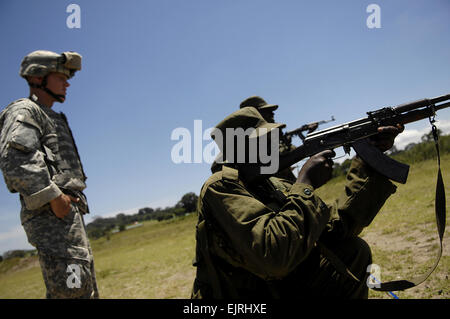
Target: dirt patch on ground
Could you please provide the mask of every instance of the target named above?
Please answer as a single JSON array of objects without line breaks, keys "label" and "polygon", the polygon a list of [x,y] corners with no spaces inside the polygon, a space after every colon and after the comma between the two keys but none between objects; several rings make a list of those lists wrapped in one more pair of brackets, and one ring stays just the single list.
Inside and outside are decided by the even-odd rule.
[{"label": "dirt patch on ground", "polygon": [[[430,258],[438,253],[439,242],[437,234],[430,235],[424,234],[423,230],[411,230],[406,237],[394,234],[383,234],[375,231],[369,232],[363,235],[363,238],[368,242],[371,247],[395,253],[407,250],[412,250],[414,253],[413,257],[415,262],[420,263],[427,262]],[[443,242],[443,255],[450,256],[450,240],[448,231],[446,231]]]},{"label": "dirt patch on ground", "polygon": [[38,257],[34,256],[30,257],[24,257],[19,259],[16,265],[15,265],[8,270],[8,272],[12,272],[21,271],[27,270],[36,267],[40,267]]},{"label": "dirt patch on ground", "polygon": [[[374,258],[373,262],[379,265],[383,273],[391,277],[389,280],[408,279],[422,275],[432,268],[439,252],[439,242],[437,232],[430,235],[430,230],[416,229],[407,232],[407,236],[394,233],[384,234],[378,231],[369,231],[362,236],[367,241],[371,247],[373,252]],[[446,230],[443,242],[443,250],[440,263],[436,269],[427,280],[418,286],[395,294],[407,298],[416,298],[418,299],[429,298],[450,299],[450,286],[448,265],[450,256],[450,233]],[[389,279],[381,278],[385,281]]]}]

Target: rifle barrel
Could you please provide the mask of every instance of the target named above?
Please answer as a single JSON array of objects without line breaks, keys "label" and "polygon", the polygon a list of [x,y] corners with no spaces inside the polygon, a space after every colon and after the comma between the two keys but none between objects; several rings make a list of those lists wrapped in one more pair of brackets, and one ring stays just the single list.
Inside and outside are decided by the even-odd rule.
[{"label": "rifle barrel", "polygon": [[419,108],[429,106],[433,104],[434,104],[448,100],[450,100],[450,94],[439,96],[438,97],[430,99],[423,99],[407,103],[402,104],[395,107],[392,108],[397,112],[401,113],[410,111]]},{"label": "rifle barrel", "polygon": [[442,109],[449,107],[450,107],[450,102],[446,102],[448,103],[444,103],[436,106],[434,108],[436,111]]},{"label": "rifle barrel", "polygon": [[437,111],[445,108],[450,107],[450,102],[448,102],[438,105],[437,105],[432,108],[426,108],[418,110],[411,111],[403,115],[401,120],[402,124],[406,124],[434,116],[435,115],[433,111]]}]

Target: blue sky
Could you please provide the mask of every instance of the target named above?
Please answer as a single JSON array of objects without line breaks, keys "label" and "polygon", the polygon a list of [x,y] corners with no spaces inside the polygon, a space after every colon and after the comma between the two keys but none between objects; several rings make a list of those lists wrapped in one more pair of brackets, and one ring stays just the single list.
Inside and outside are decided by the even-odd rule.
[{"label": "blue sky", "polygon": [[[0,37],[3,43],[0,84],[0,104],[2,108],[14,100],[29,95],[26,83],[18,74],[21,59],[30,52],[39,49],[61,52],[72,50],[83,55],[83,69],[71,80],[66,103],[54,105],[54,109],[67,115],[88,177],[86,190],[92,214],[89,218],[133,211],[137,208],[173,206],[186,192],[197,192],[210,173],[208,163],[174,164],[171,158],[171,149],[177,142],[170,139],[174,128],[185,127],[193,132],[194,120],[202,120],[203,130],[215,125],[228,114],[237,109],[241,100],[252,95],[260,95],[269,102],[280,105],[275,118],[292,129],[309,122],[336,117],[334,125],[363,117],[366,111],[450,92],[450,2],[445,0],[425,1],[312,1],[224,0],[80,1],[40,1],[2,0],[0,4]],[[14,248],[31,248],[20,225],[18,195],[9,193],[3,181],[0,185],[0,253]],[[366,24],[367,5],[377,3],[381,10],[381,29],[369,29]],[[81,28],[68,29],[66,7],[72,3],[78,4],[81,9]],[[399,142],[403,144],[427,131],[427,121],[408,126]],[[446,129],[450,122],[450,110],[438,114],[438,127]]]}]

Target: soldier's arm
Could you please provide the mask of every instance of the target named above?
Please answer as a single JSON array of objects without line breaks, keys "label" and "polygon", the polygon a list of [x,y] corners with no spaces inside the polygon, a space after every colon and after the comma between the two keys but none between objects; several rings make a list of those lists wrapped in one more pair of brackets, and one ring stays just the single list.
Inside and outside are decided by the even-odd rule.
[{"label": "soldier's arm", "polygon": [[[331,238],[331,240],[359,235],[363,229],[369,225],[375,217],[391,194],[396,191],[396,186],[386,177],[378,173],[363,161],[360,157],[356,156],[353,160],[346,178],[346,183],[345,188],[338,200],[334,203],[328,231],[324,233],[324,239]],[[383,152],[391,148],[397,135],[404,131],[404,125],[398,124],[393,126],[378,127],[379,134],[372,136],[368,141]]]},{"label": "soldier's arm", "polygon": [[342,238],[354,236],[360,234],[362,230],[370,224],[382,207],[387,199],[396,191],[396,186],[387,178],[378,173],[365,163],[363,160],[356,156],[353,160],[346,178],[346,182],[344,190],[333,205],[332,214],[328,231],[324,233],[324,237],[337,238]]},{"label": "soldier's arm", "polygon": [[314,194],[314,190],[310,185],[298,183],[294,184],[289,193],[281,210],[276,212],[251,195],[241,184],[226,180],[219,180],[209,186],[202,200],[203,205],[208,212],[212,212],[214,219],[225,234],[227,242],[224,247],[232,247],[233,253],[216,243],[212,243],[214,253],[235,266],[241,267],[265,279],[281,278],[287,275],[302,261],[306,258],[328,222],[330,214],[328,207]]},{"label": "soldier's arm", "polygon": [[41,144],[42,129],[29,110],[25,109],[20,109],[6,116],[2,132],[0,149],[1,153],[0,165],[4,175],[5,181],[10,191],[18,192],[23,196],[27,209],[33,210],[42,206],[63,194],[56,184],[52,182],[44,157]]}]

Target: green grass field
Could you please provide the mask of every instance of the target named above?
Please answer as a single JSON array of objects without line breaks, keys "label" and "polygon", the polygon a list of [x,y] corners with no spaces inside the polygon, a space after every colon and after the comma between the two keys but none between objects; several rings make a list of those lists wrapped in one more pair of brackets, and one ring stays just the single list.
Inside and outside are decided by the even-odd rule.
[{"label": "green grass field", "polygon": [[[195,271],[191,261],[194,256],[196,213],[184,217],[160,222],[153,221],[145,222],[143,226],[111,235],[109,239],[103,238],[91,242],[94,254],[97,279],[101,298],[189,298]],[[411,167],[407,184],[399,186],[397,191],[388,201],[370,226],[364,230],[362,237],[366,239],[372,248],[374,263],[380,266],[382,281],[403,278],[410,278],[424,273],[432,265],[438,250],[438,240],[434,216],[434,195],[437,169],[435,160],[418,163]],[[45,290],[37,257],[29,257],[6,260],[0,263],[0,298],[45,298]],[[401,292],[394,292],[400,298],[450,298],[450,283],[449,279],[450,259],[450,245],[449,232],[447,229],[444,240],[444,252],[439,266],[426,282],[415,288]],[[344,178],[336,178],[317,191],[325,201],[331,201],[342,189]],[[446,192],[449,193],[450,173],[450,154],[441,159]],[[392,298],[389,294],[370,291],[369,298]]]}]

